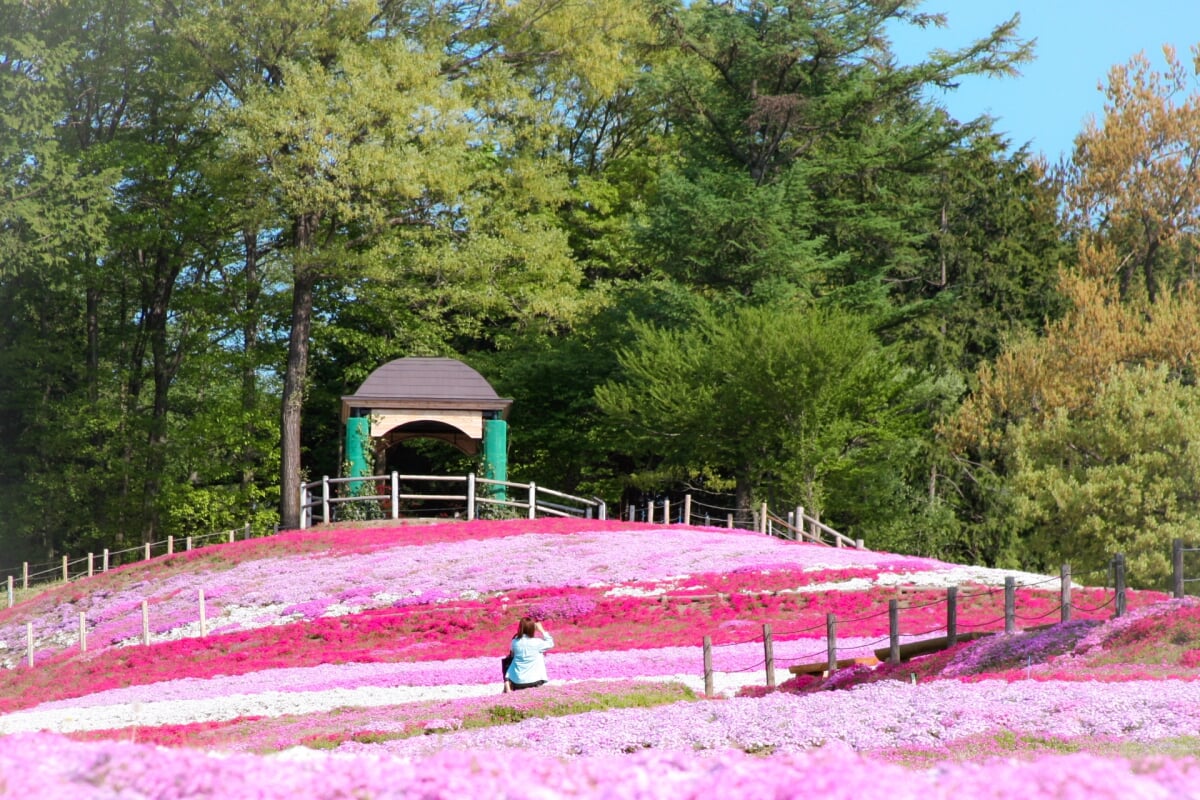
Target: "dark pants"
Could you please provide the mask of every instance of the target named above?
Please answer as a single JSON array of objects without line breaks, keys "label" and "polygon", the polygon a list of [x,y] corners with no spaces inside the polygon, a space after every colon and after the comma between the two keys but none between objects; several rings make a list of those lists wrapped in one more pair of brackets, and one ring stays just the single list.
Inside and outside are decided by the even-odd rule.
[{"label": "dark pants", "polygon": [[520,683],[511,683],[511,690],[519,690],[539,687],[546,683],[543,679],[535,682],[522,684]]}]

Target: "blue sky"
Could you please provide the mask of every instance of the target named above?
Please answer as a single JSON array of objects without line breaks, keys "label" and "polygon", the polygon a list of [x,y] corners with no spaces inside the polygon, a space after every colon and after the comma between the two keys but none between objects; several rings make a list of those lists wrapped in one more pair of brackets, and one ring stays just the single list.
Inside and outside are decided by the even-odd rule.
[{"label": "blue sky", "polygon": [[996,129],[1008,135],[1014,148],[1028,143],[1032,151],[1041,152],[1053,163],[1068,152],[1087,115],[1101,116],[1104,98],[1097,87],[1111,67],[1142,51],[1159,67],[1163,43],[1173,44],[1184,63],[1191,66],[1190,46],[1200,42],[1200,0],[927,0],[921,11],[946,13],[949,26],[940,30],[907,29],[892,32],[895,51],[905,64],[936,47],[955,48],[986,35],[993,27],[1019,11],[1021,38],[1035,38],[1035,61],[1023,67],[1021,77],[964,80],[958,89],[946,94],[937,89],[932,97],[962,121],[985,113],[998,118]]}]

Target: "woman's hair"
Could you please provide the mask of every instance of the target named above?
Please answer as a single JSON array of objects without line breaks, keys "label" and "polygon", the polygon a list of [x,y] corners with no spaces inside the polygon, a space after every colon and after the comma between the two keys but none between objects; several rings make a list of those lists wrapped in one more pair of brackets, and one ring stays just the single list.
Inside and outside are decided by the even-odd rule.
[{"label": "woman's hair", "polygon": [[532,638],[536,632],[536,621],[531,617],[527,616],[520,619],[518,627],[517,637],[527,637]]}]

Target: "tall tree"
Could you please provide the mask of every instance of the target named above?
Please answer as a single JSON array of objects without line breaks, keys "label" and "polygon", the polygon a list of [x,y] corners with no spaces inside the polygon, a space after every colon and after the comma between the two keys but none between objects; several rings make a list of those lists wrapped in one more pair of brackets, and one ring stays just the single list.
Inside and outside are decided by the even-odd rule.
[{"label": "tall tree", "polygon": [[277,243],[292,265],[292,310],[281,414],[281,523],[297,525],[301,463],[300,429],[317,283],[364,273],[421,290],[411,297],[421,313],[440,321],[558,315],[578,277],[550,212],[565,188],[552,162],[534,159],[547,140],[539,89],[567,75],[579,78],[584,62],[596,68],[589,78],[603,91],[623,60],[616,56],[626,26],[638,27],[639,15],[632,4],[594,0],[583,15],[575,5],[556,1],[505,6],[451,2],[412,7],[388,2],[323,2],[299,7],[281,2],[179,8],[172,21],[180,33],[210,58],[214,75],[233,98],[223,123],[234,144],[233,156],[255,172],[260,191],[273,205],[282,235]]},{"label": "tall tree", "polygon": [[1144,55],[1137,55],[1126,64],[1111,68],[1104,88],[1105,102],[1102,119],[1090,120],[1075,141],[1075,148],[1064,177],[1068,217],[1090,255],[1085,261],[1091,275],[1117,278],[1122,299],[1143,294],[1153,302],[1161,292],[1196,279],[1196,228],[1200,212],[1200,59],[1200,45],[1192,48],[1192,66],[1186,66],[1169,46],[1163,48],[1166,67],[1156,71]]}]

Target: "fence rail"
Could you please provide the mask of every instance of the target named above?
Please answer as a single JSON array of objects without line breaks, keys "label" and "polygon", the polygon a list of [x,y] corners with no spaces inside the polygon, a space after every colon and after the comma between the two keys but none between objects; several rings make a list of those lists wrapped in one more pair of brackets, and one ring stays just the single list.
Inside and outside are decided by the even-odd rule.
[{"label": "fence rail", "polygon": [[[179,548],[188,551],[211,540],[234,542],[240,532],[245,539],[251,536],[251,528],[248,522],[244,527],[184,537],[169,536],[163,540],[147,542],[139,546],[117,550],[104,549],[99,553],[88,552],[85,556],[73,559],[68,555],[62,556],[61,561],[39,564],[22,563],[18,575],[15,568],[6,569],[7,607],[13,607],[16,601],[15,594],[18,588],[22,591],[28,591],[31,586],[41,583],[69,582],[102,573],[123,564],[138,560],[148,560],[158,555],[172,555]],[[136,553],[132,560],[125,557]]]},{"label": "fence rail", "polygon": [[[864,549],[864,542],[860,539],[853,539],[825,524],[817,517],[806,513],[804,507],[798,506],[784,517],[771,512],[766,503],[748,513],[696,502],[690,493],[673,509],[671,501],[667,498],[647,503],[644,509],[634,505],[628,506],[628,521],[638,521],[687,524],[722,525],[727,528],[740,528],[753,530],[780,538],[817,543],[831,546]],[[713,515],[711,511],[723,511],[724,515]],[[694,506],[698,506],[702,509],[694,512]]]},{"label": "fence rail", "polygon": [[[449,504],[441,510],[452,511],[468,520],[497,513],[499,509],[518,509],[531,519],[541,516],[592,518],[606,519],[607,504],[598,497],[585,498],[542,487],[533,482],[523,483],[482,478],[474,474],[441,476],[433,475],[407,475],[393,472],[389,474],[346,478],[324,477],[320,480],[302,484],[300,491],[300,528],[305,529],[319,521],[325,523],[346,519],[385,517],[400,519],[405,503],[439,501]],[[438,484],[454,484],[465,483],[464,492],[440,491]],[[406,491],[407,486],[421,484],[427,487],[425,491]],[[338,493],[336,487],[345,487],[346,491]],[[562,502],[546,500],[547,495]],[[381,487],[389,491],[378,492]]]}]

